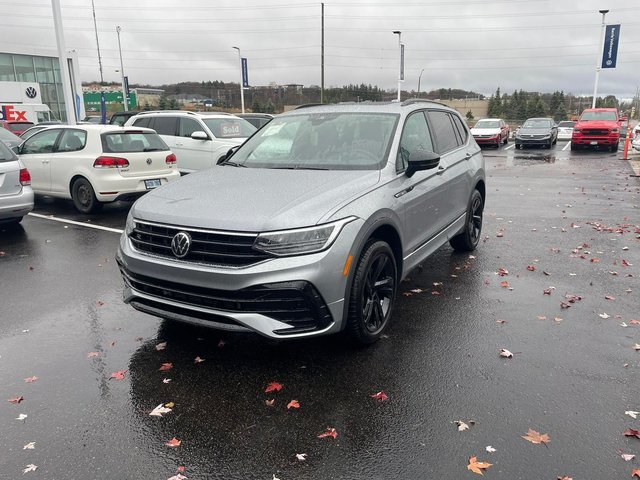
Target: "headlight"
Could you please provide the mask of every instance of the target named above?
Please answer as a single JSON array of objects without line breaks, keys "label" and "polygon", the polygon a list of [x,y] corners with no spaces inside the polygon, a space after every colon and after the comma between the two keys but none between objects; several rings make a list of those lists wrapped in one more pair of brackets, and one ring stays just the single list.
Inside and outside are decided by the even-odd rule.
[{"label": "headlight", "polygon": [[304,228],[262,233],[256,239],[253,246],[254,249],[278,256],[283,256],[314,253],[329,248],[333,243],[345,225],[356,219],[356,217],[350,217],[330,223]]},{"label": "headlight", "polygon": [[135,223],[134,223],[132,214],[130,213],[129,213],[126,220],[125,230],[126,236],[130,236],[133,231],[135,227]]}]

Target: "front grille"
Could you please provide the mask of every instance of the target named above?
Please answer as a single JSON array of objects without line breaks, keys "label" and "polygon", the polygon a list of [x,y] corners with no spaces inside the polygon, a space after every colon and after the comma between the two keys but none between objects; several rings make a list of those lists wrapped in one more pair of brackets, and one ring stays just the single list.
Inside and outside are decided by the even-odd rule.
[{"label": "front grille", "polygon": [[[320,294],[311,284],[305,281],[284,282],[260,285],[239,290],[223,290],[187,285],[144,276],[131,273],[121,265],[120,269],[126,284],[138,291],[157,298],[169,300],[177,303],[215,310],[237,313],[256,313],[278,320],[292,327],[275,333],[297,333],[325,329],[332,321],[331,314]],[[170,311],[168,305],[160,308]],[[219,316],[210,318],[219,322]]]},{"label": "front grille", "polygon": [[594,136],[603,135],[609,135],[610,131],[607,129],[582,129],[583,136],[584,135]]},{"label": "front grille", "polygon": [[134,221],[135,225],[133,230],[129,237],[136,250],[162,257],[176,259],[171,249],[171,241],[178,232],[186,232],[191,236],[192,244],[188,254],[179,260],[216,266],[233,267],[243,267],[255,264],[273,257],[263,252],[252,249],[257,234],[242,234],[229,232],[190,230],[192,229]]}]

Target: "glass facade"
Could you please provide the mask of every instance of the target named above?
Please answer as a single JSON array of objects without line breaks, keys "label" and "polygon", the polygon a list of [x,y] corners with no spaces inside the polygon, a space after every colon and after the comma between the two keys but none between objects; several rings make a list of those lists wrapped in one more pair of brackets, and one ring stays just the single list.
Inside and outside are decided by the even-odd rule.
[{"label": "glass facade", "polygon": [[47,104],[55,117],[66,122],[66,113],[58,58],[2,53],[0,53],[0,81],[39,82],[42,98],[42,103]]}]

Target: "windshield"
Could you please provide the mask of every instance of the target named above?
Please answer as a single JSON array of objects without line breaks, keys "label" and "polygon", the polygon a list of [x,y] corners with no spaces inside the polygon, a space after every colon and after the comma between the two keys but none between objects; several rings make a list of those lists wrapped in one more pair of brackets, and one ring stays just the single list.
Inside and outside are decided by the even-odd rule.
[{"label": "windshield", "polygon": [[141,152],[162,151],[168,151],[169,149],[162,139],[154,132],[142,132],[131,131],[129,132],[120,132],[106,133],[101,136],[103,149],[105,153]]},{"label": "windshield", "polygon": [[532,128],[530,129],[539,128],[551,128],[552,124],[553,123],[549,120],[545,119],[529,119],[523,124],[522,128]]},{"label": "windshield", "polygon": [[216,138],[246,138],[252,135],[256,131],[256,127],[243,119],[235,117],[231,117],[227,118],[203,118],[204,122]]},{"label": "windshield", "polygon": [[600,120],[609,121],[618,121],[617,117],[616,112],[610,111],[587,111],[583,113],[579,121],[596,121]]},{"label": "windshield", "polygon": [[479,121],[478,121],[474,128],[479,129],[481,129],[500,128],[500,121],[483,120]]},{"label": "windshield", "polygon": [[232,158],[232,162],[249,167],[264,168],[274,168],[344,170],[370,170],[379,169],[386,163],[392,138],[397,124],[398,114],[340,113],[312,113],[275,118],[242,146]]},{"label": "windshield", "polygon": [[571,121],[563,121],[558,124],[558,127],[565,128],[573,128],[575,124],[575,122]]}]

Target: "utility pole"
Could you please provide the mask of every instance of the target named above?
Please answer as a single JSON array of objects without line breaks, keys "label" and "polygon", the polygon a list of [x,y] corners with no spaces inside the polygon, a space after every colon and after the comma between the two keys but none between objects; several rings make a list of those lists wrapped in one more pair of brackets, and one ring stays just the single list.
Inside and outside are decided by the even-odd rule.
[{"label": "utility pole", "polygon": [[75,101],[71,87],[71,80],[65,44],[64,37],[60,0],[52,0],[52,5],[54,25],[58,53],[59,63],[62,78],[61,81],[63,90],[66,118],[68,125],[76,125],[76,116]]},{"label": "utility pole", "polygon": [[592,108],[596,108],[597,88],[598,90],[599,75],[601,70],[601,66],[602,50],[604,45],[605,27],[606,29],[605,17],[609,10],[598,10],[602,14],[601,37],[598,52],[596,64],[596,70],[594,90],[592,102]]},{"label": "utility pole", "polygon": [[420,98],[420,94],[421,78],[424,71],[424,69],[422,69],[419,76],[418,80],[417,93],[418,98]]},{"label": "utility pole", "polygon": [[103,68],[101,58],[100,48],[98,34],[96,16],[95,9],[94,0],[91,0],[92,6],[93,19],[94,23],[94,27],[96,38],[97,50],[99,66],[100,76],[100,80],[101,84],[104,84],[103,72]]},{"label": "utility pole", "polygon": [[120,70],[121,74],[122,87],[123,95],[123,103],[124,111],[128,111],[128,101],[126,87],[125,82],[125,78],[123,66],[122,52],[121,47],[120,37],[121,27],[117,25],[116,30],[118,41],[119,52],[121,68]]},{"label": "utility pole", "polygon": [[401,94],[402,84],[404,80],[404,45],[401,41],[401,31],[393,31],[393,33],[398,35],[399,55],[399,67],[398,86],[397,101],[400,102],[401,100]]},{"label": "utility pole", "polygon": [[325,35],[324,28],[324,3],[321,3],[321,80],[320,103],[324,103],[324,80],[325,82],[324,75],[324,39]]}]

